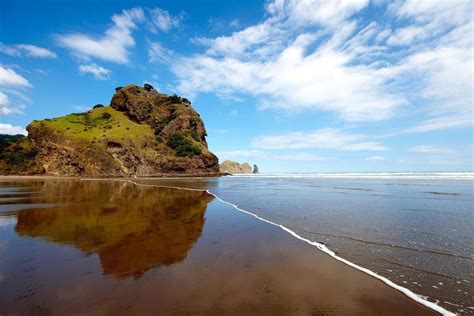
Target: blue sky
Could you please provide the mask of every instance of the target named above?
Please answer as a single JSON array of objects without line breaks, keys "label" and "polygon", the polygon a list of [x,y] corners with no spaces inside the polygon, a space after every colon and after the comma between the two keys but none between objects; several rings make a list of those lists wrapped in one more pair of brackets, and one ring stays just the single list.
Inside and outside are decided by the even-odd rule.
[{"label": "blue sky", "polygon": [[304,0],[242,1],[5,1],[0,2],[0,133],[20,133],[33,120],[83,111],[98,103],[108,104],[116,86],[149,82],[159,91],[170,94],[175,93],[189,98],[205,121],[210,149],[221,158],[256,163],[265,172],[402,171],[473,171],[473,1],[309,1]]}]

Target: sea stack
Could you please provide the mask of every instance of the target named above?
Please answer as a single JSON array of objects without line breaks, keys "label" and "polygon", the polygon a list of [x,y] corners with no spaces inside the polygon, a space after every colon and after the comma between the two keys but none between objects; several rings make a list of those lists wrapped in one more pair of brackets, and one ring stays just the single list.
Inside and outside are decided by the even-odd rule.
[{"label": "sea stack", "polygon": [[251,174],[252,170],[252,167],[247,163],[246,162],[241,164],[237,162],[229,160],[226,160],[220,164],[219,168],[220,172],[230,174]]},{"label": "sea stack", "polygon": [[255,174],[259,174],[259,169],[257,165],[255,164],[254,164],[252,173]]}]

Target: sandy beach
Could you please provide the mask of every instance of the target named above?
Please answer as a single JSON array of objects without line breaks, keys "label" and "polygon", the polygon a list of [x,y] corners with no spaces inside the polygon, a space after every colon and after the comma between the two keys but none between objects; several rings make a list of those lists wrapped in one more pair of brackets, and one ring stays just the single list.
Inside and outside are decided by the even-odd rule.
[{"label": "sandy beach", "polygon": [[237,211],[204,192],[137,186],[126,182],[84,181],[65,179],[32,179],[19,181],[3,180],[0,187],[0,213],[2,237],[0,263],[0,312],[5,315],[18,314],[190,314],[212,314],[381,315],[426,315],[435,313],[375,279],[333,259],[326,254],[274,227]]}]

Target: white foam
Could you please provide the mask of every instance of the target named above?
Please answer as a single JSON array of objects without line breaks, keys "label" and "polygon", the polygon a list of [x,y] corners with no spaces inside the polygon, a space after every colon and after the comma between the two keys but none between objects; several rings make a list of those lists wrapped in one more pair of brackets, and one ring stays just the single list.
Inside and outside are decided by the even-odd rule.
[{"label": "white foam", "polygon": [[255,178],[330,178],[369,179],[412,179],[416,180],[431,179],[463,180],[474,180],[474,172],[383,172],[375,173],[370,172],[368,173],[279,173],[257,174],[234,174],[233,177]]},{"label": "white foam", "polygon": [[[224,200],[215,194],[208,190],[187,188],[171,186],[167,186],[139,183],[131,180],[113,179],[105,179],[111,181],[122,181],[131,183],[138,186],[142,186],[162,188],[167,188],[191,191],[206,192],[221,202],[230,206],[239,211],[252,216],[259,220],[280,228],[296,238],[305,242],[313,246],[339,261],[371,276],[383,282],[387,285],[399,291],[411,299],[426,307],[427,307],[443,315],[454,316],[458,314],[449,311],[435,303],[429,301],[424,297],[415,293],[408,289],[396,284],[390,280],[366,268],[360,266],[337,255],[323,244],[312,241],[299,235],[292,230],[282,225],[273,222],[261,217],[258,215],[240,208],[234,204]],[[103,179],[80,179],[83,180],[105,180]]]}]

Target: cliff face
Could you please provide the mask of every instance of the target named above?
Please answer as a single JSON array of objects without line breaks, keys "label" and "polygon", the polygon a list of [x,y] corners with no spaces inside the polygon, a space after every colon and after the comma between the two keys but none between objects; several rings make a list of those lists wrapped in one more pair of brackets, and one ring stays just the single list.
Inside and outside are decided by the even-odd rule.
[{"label": "cliff face", "polygon": [[218,158],[208,150],[205,138],[207,134],[203,122],[188,100],[175,96],[168,96],[157,92],[150,86],[141,87],[134,85],[117,88],[109,106],[98,105],[88,112],[71,114],[63,117],[32,122],[27,128],[29,136],[12,143],[1,151],[0,174],[31,174],[101,176],[147,176],[182,173],[189,174],[206,174],[218,172]]},{"label": "cliff face", "polygon": [[224,173],[235,174],[248,174],[252,173],[252,167],[247,163],[240,164],[240,163],[234,161],[226,160],[224,162],[219,165],[219,168],[220,172]]}]

